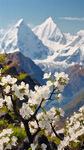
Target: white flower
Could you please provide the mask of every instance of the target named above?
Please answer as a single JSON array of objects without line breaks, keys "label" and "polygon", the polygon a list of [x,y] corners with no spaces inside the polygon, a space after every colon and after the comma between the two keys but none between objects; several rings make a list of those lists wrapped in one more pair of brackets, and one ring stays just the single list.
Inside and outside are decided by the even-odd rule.
[{"label": "white flower", "polygon": [[4,143],[8,143],[10,141],[9,137],[3,137],[1,138],[3,142]]},{"label": "white flower", "polygon": [[84,112],[84,106],[82,106],[79,110],[79,112]]},{"label": "white flower", "polygon": [[46,83],[47,87],[49,87],[53,86],[53,84],[49,79]]},{"label": "white flower", "polygon": [[42,150],[46,150],[47,146],[46,144],[42,143],[41,146]]},{"label": "white flower", "polygon": [[13,106],[12,104],[11,97],[9,96],[5,96],[4,103],[5,101],[9,110],[12,110]]},{"label": "white flower", "polygon": [[14,132],[13,131],[12,129],[2,129],[4,130],[0,133],[0,137],[7,135],[11,136],[10,135]]},{"label": "white flower", "polygon": [[28,97],[29,93],[29,84],[26,84],[23,82],[22,81],[20,85],[14,84],[12,87],[12,91],[14,91],[14,95],[21,100],[25,99],[24,98],[24,95],[27,95]]},{"label": "white flower", "polygon": [[6,93],[7,95],[10,91],[10,86],[8,85],[4,90]]},{"label": "white flower", "polygon": [[11,145],[16,146],[17,144],[17,139],[14,135],[11,139],[12,141]]},{"label": "white flower", "polygon": [[57,97],[59,101],[59,103],[62,99],[62,94],[60,92],[57,96]]},{"label": "white flower", "polygon": [[61,82],[65,82],[63,83],[68,84],[69,78],[68,79],[68,74],[66,74],[63,72],[59,73],[57,72],[56,71],[54,75],[56,79],[58,82],[61,78]]},{"label": "white flower", "polygon": [[44,74],[43,79],[49,79],[51,75],[51,72],[48,73],[50,74],[46,73]]},{"label": "white flower", "polygon": [[29,124],[30,132],[33,133],[36,131],[37,128],[38,130],[38,126],[36,122],[37,121],[33,121],[29,122]]},{"label": "white flower", "polygon": [[62,108],[59,108],[60,116],[64,117],[62,116],[64,116],[64,112]]},{"label": "white flower", "polygon": [[27,119],[32,115],[34,114],[33,110],[30,108],[29,104],[25,103],[24,102],[20,110],[20,113],[23,118]]},{"label": "white flower", "polygon": [[13,77],[13,78],[9,75],[5,76],[7,77],[2,77],[0,85],[1,83],[2,87],[4,85],[7,83],[13,85],[11,84],[15,84],[17,81],[17,79]]},{"label": "white flower", "polygon": [[32,143],[31,146],[32,150],[35,150],[38,144],[36,144]]}]

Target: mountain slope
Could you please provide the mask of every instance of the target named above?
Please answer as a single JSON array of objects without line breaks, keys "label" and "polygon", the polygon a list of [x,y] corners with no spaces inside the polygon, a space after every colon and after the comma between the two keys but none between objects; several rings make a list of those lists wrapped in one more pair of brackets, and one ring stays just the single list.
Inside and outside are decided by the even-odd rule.
[{"label": "mountain slope", "polygon": [[8,54],[8,58],[12,61],[12,64],[10,65],[15,64],[16,65],[18,72],[19,70],[20,72],[19,67],[21,68],[32,77],[32,78],[37,80],[40,84],[44,84],[46,82],[43,80],[43,76],[44,72],[40,69],[40,67],[35,64],[30,58],[26,57],[21,53],[19,52],[14,52],[16,53],[12,53]]},{"label": "mountain slope", "polygon": [[[20,77],[23,77],[24,74],[24,78],[19,78],[18,79],[17,84],[22,82],[23,80],[24,82],[29,84],[30,89],[34,90],[34,86],[37,85],[39,85],[39,82],[31,78],[32,77],[28,74],[26,73],[25,75],[25,72],[18,63],[18,62],[17,58],[15,63],[13,59],[13,61],[10,59],[8,54],[6,54],[5,57],[5,61],[4,62],[0,62],[0,69],[6,67],[4,66],[8,66],[8,68],[4,73],[4,77],[6,75],[10,75],[16,77],[16,76],[19,77],[19,75],[23,75]],[[0,91],[1,93],[1,89]]]},{"label": "mountain slope", "polygon": [[80,107],[84,105],[84,92],[83,90],[80,94],[76,95],[74,99],[71,99],[73,100],[69,102],[64,109],[65,113],[65,118],[68,117],[75,112],[79,110]]},{"label": "mountain slope", "polygon": [[12,52],[19,51],[26,56],[31,58],[34,59],[43,59],[47,57],[48,53],[48,51],[49,51],[47,47],[43,45],[43,43],[38,38],[32,31],[24,22],[22,18],[20,21],[19,19],[19,22],[7,31],[0,41],[1,45],[0,50],[6,52]]},{"label": "mountain slope", "polygon": [[[5,65],[8,65],[13,68],[14,66],[16,69],[16,70],[18,73],[23,72],[27,73],[30,77],[31,76],[32,79],[37,80],[35,81],[41,83],[39,84],[44,84],[45,81],[42,79],[43,77],[44,72],[29,58],[24,56],[21,52],[16,52],[12,53],[6,54],[7,59],[5,63]],[[12,72],[13,74],[13,69]]]},{"label": "mountain slope", "polygon": [[39,38],[39,39],[43,40],[42,39],[52,40],[51,41],[62,43],[65,43],[66,41],[63,34],[57,26],[53,21],[51,17],[50,16],[47,20],[46,18],[46,21],[40,25],[34,28],[33,31]]}]

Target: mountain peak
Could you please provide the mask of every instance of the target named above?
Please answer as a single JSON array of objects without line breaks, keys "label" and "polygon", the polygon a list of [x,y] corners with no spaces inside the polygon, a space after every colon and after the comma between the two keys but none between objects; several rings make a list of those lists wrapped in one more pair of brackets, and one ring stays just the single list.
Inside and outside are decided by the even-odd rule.
[{"label": "mountain peak", "polygon": [[13,52],[15,51],[19,51],[26,56],[27,56],[33,59],[45,59],[47,57],[49,49],[45,46],[44,45],[32,31],[27,25],[27,24],[24,23],[23,19],[20,19],[16,25],[15,25],[6,32],[3,38],[3,39],[0,44],[0,49],[2,53],[2,50],[7,53]]},{"label": "mountain peak", "polygon": [[48,22],[53,22],[54,24],[52,17],[50,17],[45,20]]},{"label": "mountain peak", "polygon": [[52,18],[53,17],[50,17],[46,19],[42,24],[38,26],[33,29],[34,33],[38,36],[38,38],[42,40],[45,39],[52,41],[62,43],[60,44],[65,44],[66,41],[64,36],[60,29],[59,28],[54,22]]},{"label": "mountain peak", "polygon": [[15,26],[17,27],[21,26],[24,22],[23,18],[21,18]]},{"label": "mountain peak", "polygon": [[52,18],[53,17],[50,17],[46,19],[43,23],[44,25],[48,25],[54,27],[58,26],[54,23],[54,22]]}]

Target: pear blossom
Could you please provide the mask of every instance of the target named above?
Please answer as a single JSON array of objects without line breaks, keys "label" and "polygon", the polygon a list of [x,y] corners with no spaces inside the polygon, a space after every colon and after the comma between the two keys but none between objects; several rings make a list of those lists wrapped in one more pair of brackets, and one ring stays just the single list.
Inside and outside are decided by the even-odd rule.
[{"label": "pear blossom", "polygon": [[7,108],[10,110],[12,110],[13,106],[12,103],[11,98],[12,97],[8,96],[5,95],[4,103],[5,101],[7,105]]},{"label": "pear blossom", "polygon": [[38,126],[36,122],[37,121],[31,121],[30,123],[29,121],[29,126],[31,133],[33,133],[37,130],[35,129],[38,129]]},{"label": "pear blossom", "polygon": [[23,104],[20,110],[20,113],[23,118],[28,119],[30,116],[34,114],[34,112],[31,108],[29,104],[23,103]]},{"label": "pear blossom", "polygon": [[10,86],[8,85],[4,90],[6,93],[7,95],[10,91]]},{"label": "pear blossom", "polygon": [[47,149],[47,145],[43,143],[41,145],[42,150],[46,150]]},{"label": "pear blossom", "polygon": [[9,75],[5,76],[7,77],[2,77],[0,85],[4,86],[6,83],[11,84],[11,85],[16,83],[17,81],[17,79],[13,77],[12,77]]},{"label": "pear blossom", "polygon": [[3,150],[5,147],[6,146],[10,147],[12,150],[12,146],[16,146],[17,142],[17,138],[14,136],[13,135],[13,130],[11,129],[3,129],[1,133],[0,134],[0,150]]},{"label": "pear blossom", "polygon": [[57,72],[56,71],[54,75],[56,79],[58,82],[61,78],[61,82],[65,82],[65,84],[68,84],[69,79],[68,74],[66,74],[63,72],[59,73]]},{"label": "pear blossom", "polygon": [[[42,113],[42,112],[37,115],[37,119],[39,120],[39,124],[40,128],[48,130],[51,130],[51,123],[54,125],[59,119],[59,115],[57,113],[57,109],[54,107],[53,107],[48,111],[45,112],[47,113]],[[59,110],[58,109],[60,116],[64,116],[64,112],[60,107]]]},{"label": "pear blossom", "polygon": [[9,135],[9,136],[13,133],[12,129],[2,129],[4,130],[0,133],[0,137],[7,135]]},{"label": "pear blossom", "polygon": [[49,79],[51,75],[51,72],[48,73],[50,74],[46,73],[44,74],[43,79]]},{"label": "pear blossom", "polygon": [[66,125],[64,129],[64,133],[66,133],[66,135],[63,141],[62,140],[59,146],[58,145],[58,150],[62,150],[63,149],[67,146],[71,147],[70,146],[70,142],[80,143],[80,139],[78,139],[79,136],[84,135],[84,124],[83,123],[84,119],[84,115],[83,110],[84,106],[82,106],[79,110],[78,112],[74,112],[74,114],[69,118],[67,118]]},{"label": "pear blossom", "polygon": [[35,150],[36,149],[38,144],[36,144],[32,143],[31,146],[32,150]]},{"label": "pear blossom", "polygon": [[62,99],[62,94],[60,92],[57,96],[59,103]]},{"label": "pear blossom", "polygon": [[[16,115],[18,114],[20,120],[24,125],[25,132],[26,130],[24,121],[26,121],[29,129],[30,135],[32,135],[38,131],[39,127],[41,131],[41,129],[45,129],[45,132],[52,130],[52,126],[54,127],[56,122],[58,121],[60,116],[64,116],[64,112],[60,107],[59,109],[54,107],[50,108],[51,109],[47,111],[43,108],[45,104],[46,104],[48,100],[52,100],[52,97],[55,92],[59,101],[63,98],[62,97],[61,93],[63,92],[64,88],[65,85],[68,84],[68,75],[64,73],[55,73],[55,78],[54,80],[51,76],[51,72],[44,74],[44,79],[48,79],[48,80],[45,85],[41,86],[37,86],[37,84],[34,88],[34,91],[30,90],[29,88],[29,84],[26,84],[22,81],[18,86],[17,83],[17,79],[8,75],[4,77],[4,75],[0,80],[0,86],[2,86],[3,87],[4,95],[3,99],[0,100],[0,107],[2,108],[5,103],[8,109],[8,110],[12,112],[13,111]],[[11,131],[8,132],[4,130],[4,132],[0,133],[1,139],[2,139],[2,143],[0,143],[2,146],[3,148],[5,140],[9,145],[10,147],[18,145],[17,144],[17,139],[15,136],[11,136]],[[46,150],[47,146],[44,143],[40,145],[42,150]],[[20,108],[17,106],[16,105],[19,100],[24,100],[22,101],[22,105]],[[37,143],[36,145],[32,143],[31,146],[32,150],[35,150],[37,146]],[[74,126],[74,129],[78,129],[79,128],[79,124],[77,122],[77,126]],[[38,113],[40,109],[43,112]]]},{"label": "pear blossom", "polygon": [[11,145],[14,146],[18,145],[17,144],[17,139],[14,135],[11,139],[12,141]]}]

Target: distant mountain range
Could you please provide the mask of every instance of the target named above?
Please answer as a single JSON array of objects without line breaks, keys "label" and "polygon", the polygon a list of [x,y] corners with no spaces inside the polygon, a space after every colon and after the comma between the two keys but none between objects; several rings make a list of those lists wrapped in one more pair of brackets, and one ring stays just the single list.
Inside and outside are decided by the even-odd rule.
[{"label": "distant mountain range", "polygon": [[16,25],[13,25],[9,30],[5,31],[2,29],[0,29],[0,53],[6,52],[8,53],[12,52],[19,51],[25,56],[29,57],[34,60],[36,64],[38,64],[43,71],[47,72],[52,71],[50,72],[61,71],[65,71],[66,69],[67,68],[76,64],[84,65],[84,31],[82,30],[81,30],[74,35],[72,35],[69,33],[62,33],[62,32],[59,27],[55,24],[51,17],[50,17],[44,21],[41,25],[39,25],[33,29],[32,30],[25,24],[23,19],[19,20],[17,24],[16,22]]},{"label": "distant mountain range", "polygon": [[37,60],[36,63],[45,71],[51,71],[53,72],[57,70],[59,71],[63,71],[67,68],[76,64],[79,64],[84,65],[84,31],[82,30],[78,32],[74,35],[72,35],[69,33],[62,33],[58,26],[54,23],[51,17],[50,16],[45,22],[38,26],[33,29],[33,31],[43,43],[45,45],[49,48],[50,52],[47,58],[48,59],[42,60],[44,61]]}]

